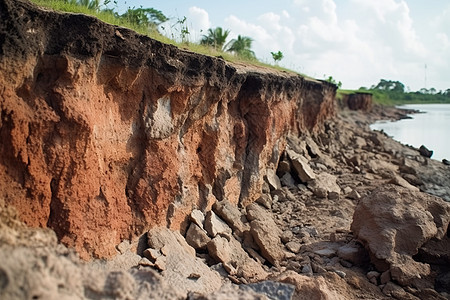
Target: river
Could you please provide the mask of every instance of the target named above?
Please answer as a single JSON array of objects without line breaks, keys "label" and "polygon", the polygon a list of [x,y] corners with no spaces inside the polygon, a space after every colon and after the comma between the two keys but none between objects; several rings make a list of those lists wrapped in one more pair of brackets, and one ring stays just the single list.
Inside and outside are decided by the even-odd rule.
[{"label": "river", "polygon": [[403,119],[395,122],[381,121],[375,123],[369,127],[373,130],[381,130],[401,143],[411,145],[418,148],[423,144],[429,149],[434,151],[432,158],[437,160],[441,160],[445,158],[450,160],[450,104],[414,104],[399,106],[399,108],[415,109],[424,113],[410,114],[411,119]]}]

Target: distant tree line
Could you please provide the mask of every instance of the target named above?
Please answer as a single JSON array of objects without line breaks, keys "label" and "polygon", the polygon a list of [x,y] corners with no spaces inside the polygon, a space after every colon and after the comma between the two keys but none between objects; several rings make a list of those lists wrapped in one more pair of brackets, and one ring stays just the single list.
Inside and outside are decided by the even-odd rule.
[{"label": "distant tree line", "polygon": [[375,101],[388,104],[424,103],[450,103],[450,88],[443,91],[442,90],[438,91],[434,88],[427,89],[423,88],[417,91],[406,91],[405,85],[399,81],[381,79],[379,83],[370,87],[370,88],[362,87],[358,90],[360,91],[373,93]]}]

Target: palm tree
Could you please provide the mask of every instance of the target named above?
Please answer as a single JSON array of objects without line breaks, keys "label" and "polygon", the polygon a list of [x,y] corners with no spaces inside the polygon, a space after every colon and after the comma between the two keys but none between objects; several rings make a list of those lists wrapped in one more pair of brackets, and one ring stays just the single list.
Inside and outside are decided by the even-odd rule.
[{"label": "palm tree", "polygon": [[219,50],[224,50],[223,47],[228,36],[230,32],[229,30],[228,30],[223,31],[222,27],[217,27],[214,29],[208,29],[208,33],[207,35],[203,35],[203,37],[200,42],[200,44],[214,47],[214,49]]},{"label": "palm tree", "polygon": [[227,51],[231,52],[239,56],[247,58],[255,58],[255,52],[251,50],[251,46],[253,41],[253,39],[249,37],[238,35],[239,36],[235,39],[231,40],[227,45]]}]

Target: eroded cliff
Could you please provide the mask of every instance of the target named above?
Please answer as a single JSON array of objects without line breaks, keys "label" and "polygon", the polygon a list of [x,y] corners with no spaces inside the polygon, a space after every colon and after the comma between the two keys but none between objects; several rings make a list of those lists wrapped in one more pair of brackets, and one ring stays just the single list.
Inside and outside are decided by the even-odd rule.
[{"label": "eroded cliff", "polygon": [[109,257],[115,254],[115,246],[123,239],[132,239],[153,226],[166,224],[173,229],[185,229],[187,215],[194,208],[206,211],[217,201],[226,199],[236,205],[252,203],[260,194],[266,169],[276,169],[281,153],[286,148],[286,135],[320,131],[324,122],[335,113],[335,86],[296,75],[262,68],[228,63],[219,58],[204,56],[161,43],[124,28],[108,25],[88,16],[44,11],[26,2],[11,0],[0,0],[0,197],[18,210],[21,219],[29,225],[52,228],[63,243],[76,249],[82,257]]}]

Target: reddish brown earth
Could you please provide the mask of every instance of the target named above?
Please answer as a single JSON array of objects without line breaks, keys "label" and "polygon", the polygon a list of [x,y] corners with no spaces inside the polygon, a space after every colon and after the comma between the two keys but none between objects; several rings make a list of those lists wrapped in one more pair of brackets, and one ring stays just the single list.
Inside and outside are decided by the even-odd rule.
[{"label": "reddish brown earth", "polygon": [[231,203],[243,206],[259,198],[266,169],[275,170],[286,143],[286,135],[320,131],[324,122],[335,114],[335,86],[288,73],[228,63],[219,58],[198,55],[151,39],[124,28],[108,25],[88,16],[44,11],[24,1],[0,0],[0,196],[8,205],[16,208],[21,220],[32,227],[48,227],[54,230],[61,242],[76,249],[82,257],[110,257],[116,253],[114,247],[124,239],[132,239],[155,225],[167,225],[171,228],[184,230],[187,225],[186,217],[195,207],[206,211],[218,200],[228,199]]},{"label": "reddish brown earth", "polygon": [[372,94],[368,93],[356,92],[358,93],[345,94],[342,96],[341,103],[344,107],[347,107],[352,110],[356,110],[369,111],[372,107]]}]

